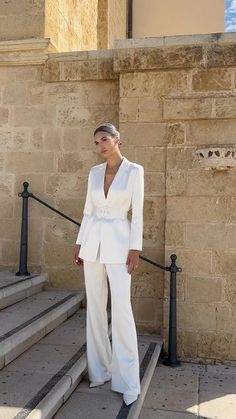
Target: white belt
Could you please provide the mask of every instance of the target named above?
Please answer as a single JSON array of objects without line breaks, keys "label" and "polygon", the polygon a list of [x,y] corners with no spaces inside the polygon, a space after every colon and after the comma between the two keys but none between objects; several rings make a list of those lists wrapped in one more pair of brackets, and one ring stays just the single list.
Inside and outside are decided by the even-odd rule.
[{"label": "white belt", "polygon": [[102,207],[99,207],[95,209],[94,214],[99,218],[108,218],[110,219],[115,218],[119,218],[123,219],[127,218],[127,211],[123,211],[116,209],[112,209],[106,206]]}]

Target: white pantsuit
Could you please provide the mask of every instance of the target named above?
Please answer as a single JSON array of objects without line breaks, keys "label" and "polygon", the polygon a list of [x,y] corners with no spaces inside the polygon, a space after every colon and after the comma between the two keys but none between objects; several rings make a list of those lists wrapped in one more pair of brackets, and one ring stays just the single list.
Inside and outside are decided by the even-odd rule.
[{"label": "white pantsuit", "polygon": [[[84,262],[84,270],[87,301],[87,352],[89,377],[92,382],[103,382],[112,378],[112,390],[131,395],[140,394],[139,366],[136,330],[130,300],[131,276],[128,272],[126,263],[129,249],[142,250],[143,215],[144,177],[143,167],[124,157],[105,198],[104,187],[105,173],[107,162],[92,167],[89,174],[87,194],[82,222],[76,243],[81,245],[79,256]],[[109,340],[108,331],[107,310],[106,312],[108,290],[107,277],[108,277],[111,293],[112,313],[112,350]],[[133,209],[131,222],[126,218],[129,208]]]}]

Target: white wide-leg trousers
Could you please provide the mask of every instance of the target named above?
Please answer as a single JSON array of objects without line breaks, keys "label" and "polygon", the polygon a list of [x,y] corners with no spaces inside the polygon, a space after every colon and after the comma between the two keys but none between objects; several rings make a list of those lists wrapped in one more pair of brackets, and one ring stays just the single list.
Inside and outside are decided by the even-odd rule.
[{"label": "white wide-leg trousers", "polygon": [[[136,329],[130,299],[131,276],[127,271],[126,263],[118,264],[114,263],[104,264],[99,262],[99,251],[96,262],[83,261],[87,302],[87,325],[86,329],[87,341],[87,355],[89,379],[94,382],[102,382],[111,379],[111,389],[115,391],[130,395],[136,395],[140,394],[139,362]],[[108,277],[111,293],[111,306],[112,344],[111,348],[108,332],[107,305],[108,288],[107,277]]]}]

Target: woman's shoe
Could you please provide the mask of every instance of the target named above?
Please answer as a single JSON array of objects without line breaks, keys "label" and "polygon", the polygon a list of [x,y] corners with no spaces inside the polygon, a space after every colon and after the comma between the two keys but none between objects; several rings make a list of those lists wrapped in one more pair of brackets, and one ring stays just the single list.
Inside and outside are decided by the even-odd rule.
[{"label": "woman's shoe", "polygon": [[102,385],[106,383],[104,382],[91,382],[89,385],[90,388],[96,387]]},{"label": "woman's shoe", "polygon": [[92,382],[94,381],[90,382],[89,387],[91,388],[103,385],[107,382],[111,380],[111,378],[108,379],[102,382]]},{"label": "woman's shoe", "polygon": [[124,402],[127,406],[131,404],[132,403],[137,400],[138,396],[137,395],[133,395],[123,394],[123,398]]}]

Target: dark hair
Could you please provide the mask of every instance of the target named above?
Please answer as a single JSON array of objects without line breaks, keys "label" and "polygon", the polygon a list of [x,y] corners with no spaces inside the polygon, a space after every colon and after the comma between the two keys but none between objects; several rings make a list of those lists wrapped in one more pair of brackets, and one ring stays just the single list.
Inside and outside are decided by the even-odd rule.
[{"label": "dark hair", "polygon": [[105,123],[98,125],[94,132],[94,137],[96,133],[101,131],[109,133],[113,138],[117,138],[120,139],[120,134],[119,132],[113,124],[108,123]]}]

